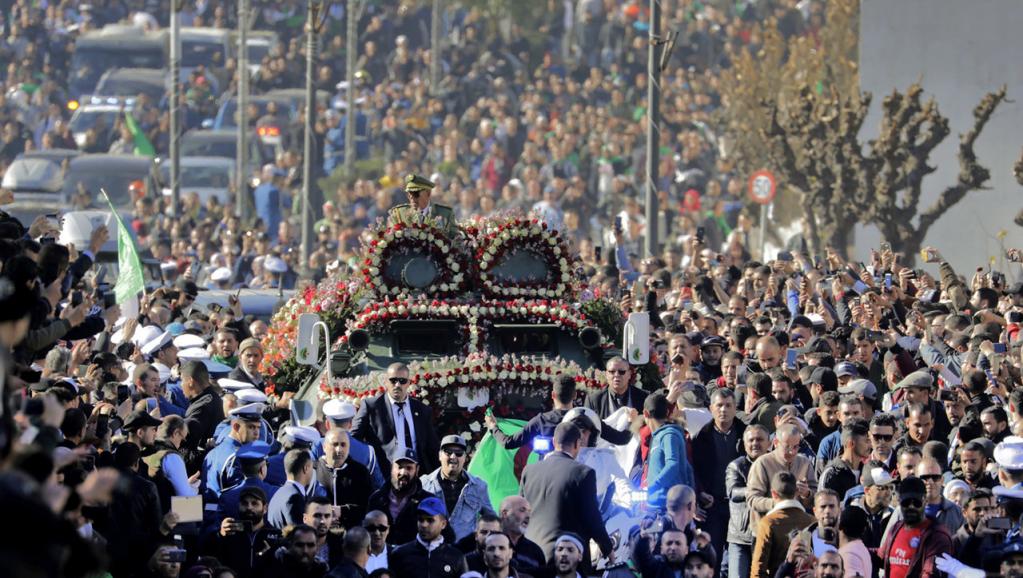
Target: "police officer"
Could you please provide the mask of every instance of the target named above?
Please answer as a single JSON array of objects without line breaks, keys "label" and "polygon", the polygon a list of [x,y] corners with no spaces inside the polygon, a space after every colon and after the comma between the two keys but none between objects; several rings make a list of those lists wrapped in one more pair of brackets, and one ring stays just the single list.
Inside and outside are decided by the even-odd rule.
[{"label": "police officer", "polygon": [[[372,486],[371,493],[384,485],[385,479],[377,461],[375,453],[368,444],[349,435],[349,448],[348,459],[358,463],[365,467],[370,473]],[[356,414],[356,409],[353,404],[336,399],[332,399],[324,404],[322,409],[328,433],[331,429],[342,429],[350,433],[353,425],[353,420]],[[322,440],[313,445],[313,457],[317,460],[324,456],[323,442]]]},{"label": "police officer", "polygon": [[241,446],[236,454],[236,460],[240,467],[243,478],[242,482],[233,488],[222,492],[219,501],[219,511],[221,516],[227,518],[236,518],[239,514],[239,502],[242,492],[248,488],[257,487],[263,490],[268,502],[279,487],[264,482],[267,471],[267,458],[271,450],[271,446],[260,440],[255,441]]},{"label": "police officer", "polygon": [[[317,429],[307,426],[296,426],[288,425],[283,428],[279,437],[282,448],[279,453],[270,457],[268,461],[268,470],[265,481],[271,485],[282,486],[288,481],[284,465],[285,454],[292,449],[304,449],[311,452],[314,445],[322,440]],[[313,486],[307,489],[309,495],[313,495],[315,487],[315,476]]]},{"label": "police officer", "polygon": [[[267,404],[267,396],[260,390],[247,383],[227,378],[220,378],[217,382],[225,392],[225,412],[229,413],[232,408],[229,395],[234,398],[233,407],[255,403]],[[269,423],[261,417],[259,439],[271,446],[271,454],[279,448]],[[226,419],[217,426],[214,432],[214,443],[219,444],[227,437],[230,431],[230,419]]]},{"label": "police officer", "polygon": [[254,403],[235,408],[230,412],[231,430],[227,438],[208,453],[203,463],[201,480],[207,508],[212,503],[215,509],[221,493],[241,483],[243,478],[236,454],[241,447],[258,439],[263,404]]},{"label": "police officer", "polygon": [[457,231],[455,221],[453,208],[431,202],[431,193],[436,184],[420,175],[410,174],[405,179],[405,191],[408,202],[393,207],[389,212],[389,224],[421,222],[425,218],[433,218],[448,237],[453,237]]}]

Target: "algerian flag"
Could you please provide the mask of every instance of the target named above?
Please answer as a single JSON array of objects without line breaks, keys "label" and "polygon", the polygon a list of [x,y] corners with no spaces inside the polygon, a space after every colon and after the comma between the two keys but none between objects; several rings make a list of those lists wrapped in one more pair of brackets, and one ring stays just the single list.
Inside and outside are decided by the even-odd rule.
[{"label": "algerian flag", "polygon": [[[468,472],[482,479],[487,482],[491,502],[496,509],[504,498],[511,495],[519,495],[519,484],[515,469],[515,457],[518,450],[506,450],[487,432],[477,446],[476,452],[468,468]],[[520,420],[498,418],[497,423],[500,430],[507,435],[513,435],[522,429],[527,422]],[[537,454],[530,452],[526,463],[533,463],[539,460]]]},{"label": "algerian flag", "polygon": [[112,204],[105,190],[99,189],[106,200],[117,223],[118,259],[118,274],[114,289],[116,297],[116,303],[121,304],[128,300],[137,297],[138,292],[144,292],[145,288],[142,266],[132,236]]},{"label": "algerian flag", "polygon": [[138,156],[144,156],[153,157],[157,155],[154,147],[140,127],[138,126],[136,121],[130,113],[125,112],[125,124],[133,138],[135,147],[134,154]]}]

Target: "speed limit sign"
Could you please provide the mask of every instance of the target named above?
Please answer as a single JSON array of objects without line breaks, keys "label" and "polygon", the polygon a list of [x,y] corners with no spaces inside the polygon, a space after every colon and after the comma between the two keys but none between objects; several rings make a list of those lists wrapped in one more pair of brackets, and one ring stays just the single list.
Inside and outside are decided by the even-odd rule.
[{"label": "speed limit sign", "polygon": [[771,203],[775,197],[776,191],[776,181],[775,176],[769,171],[765,170],[761,170],[753,173],[750,177],[748,185],[748,192],[750,199],[754,202],[764,205]]}]

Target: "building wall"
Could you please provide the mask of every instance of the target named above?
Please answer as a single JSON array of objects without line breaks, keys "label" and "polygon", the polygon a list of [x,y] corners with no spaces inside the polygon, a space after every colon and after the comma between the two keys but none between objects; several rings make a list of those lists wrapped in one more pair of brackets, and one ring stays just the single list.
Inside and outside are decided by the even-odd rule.
[{"label": "building wall", "polygon": [[[973,191],[932,226],[925,243],[935,245],[962,274],[969,274],[992,255],[1000,259],[996,267],[1007,271],[996,235],[1000,229],[1007,230],[1006,246],[1023,248],[1023,229],[1011,221],[1023,205],[1023,189],[1012,176],[1012,167],[1023,149],[1023,0],[862,0],[860,43],[861,87],[874,94],[871,116],[864,125],[863,142],[876,135],[882,98],[896,88],[903,90],[919,78],[927,96],[935,96],[941,112],[949,118],[951,133],[931,157],[931,164],[939,169],[925,180],[921,207],[928,207],[945,187],[954,182],[959,167],[956,158],[958,136],[972,126],[972,111],[985,93],[1007,84],[1007,99],[996,111],[975,147],[980,162],[991,171],[990,190]],[[877,230],[864,229],[857,232],[856,254],[864,259],[879,242]]]}]

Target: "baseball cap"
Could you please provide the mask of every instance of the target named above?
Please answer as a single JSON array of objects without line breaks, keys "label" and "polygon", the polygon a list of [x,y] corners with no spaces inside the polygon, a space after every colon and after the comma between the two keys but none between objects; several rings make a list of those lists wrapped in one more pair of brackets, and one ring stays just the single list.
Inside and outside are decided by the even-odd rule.
[{"label": "baseball cap", "polygon": [[845,386],[837,388],[840,394],[851,394],[860,395],[872,400],[877,398],[877,388],[873,383],[865,379],[853,379]]},{"label": "baseball cap", "polygon": [[439,515],[447,517],[447,512],[446,507],[443,501],[436,497],[429,497],[420,502],[417,508],[417,512],[426,514],[432,516]]},{"label": "baseball cap", "polygon": [[892,484],[894,480],[889,472],[883,467],[864,468],[861,477],[861,483],[864,487],[883,486]]},{"label": "baseball cap", "polygon": [[465,439],[459,435],[452,434],[446,436],[441,440],[440,447],[442,448],[446,446],[453,445],[459,446],[464,449],[468,447]]}]

